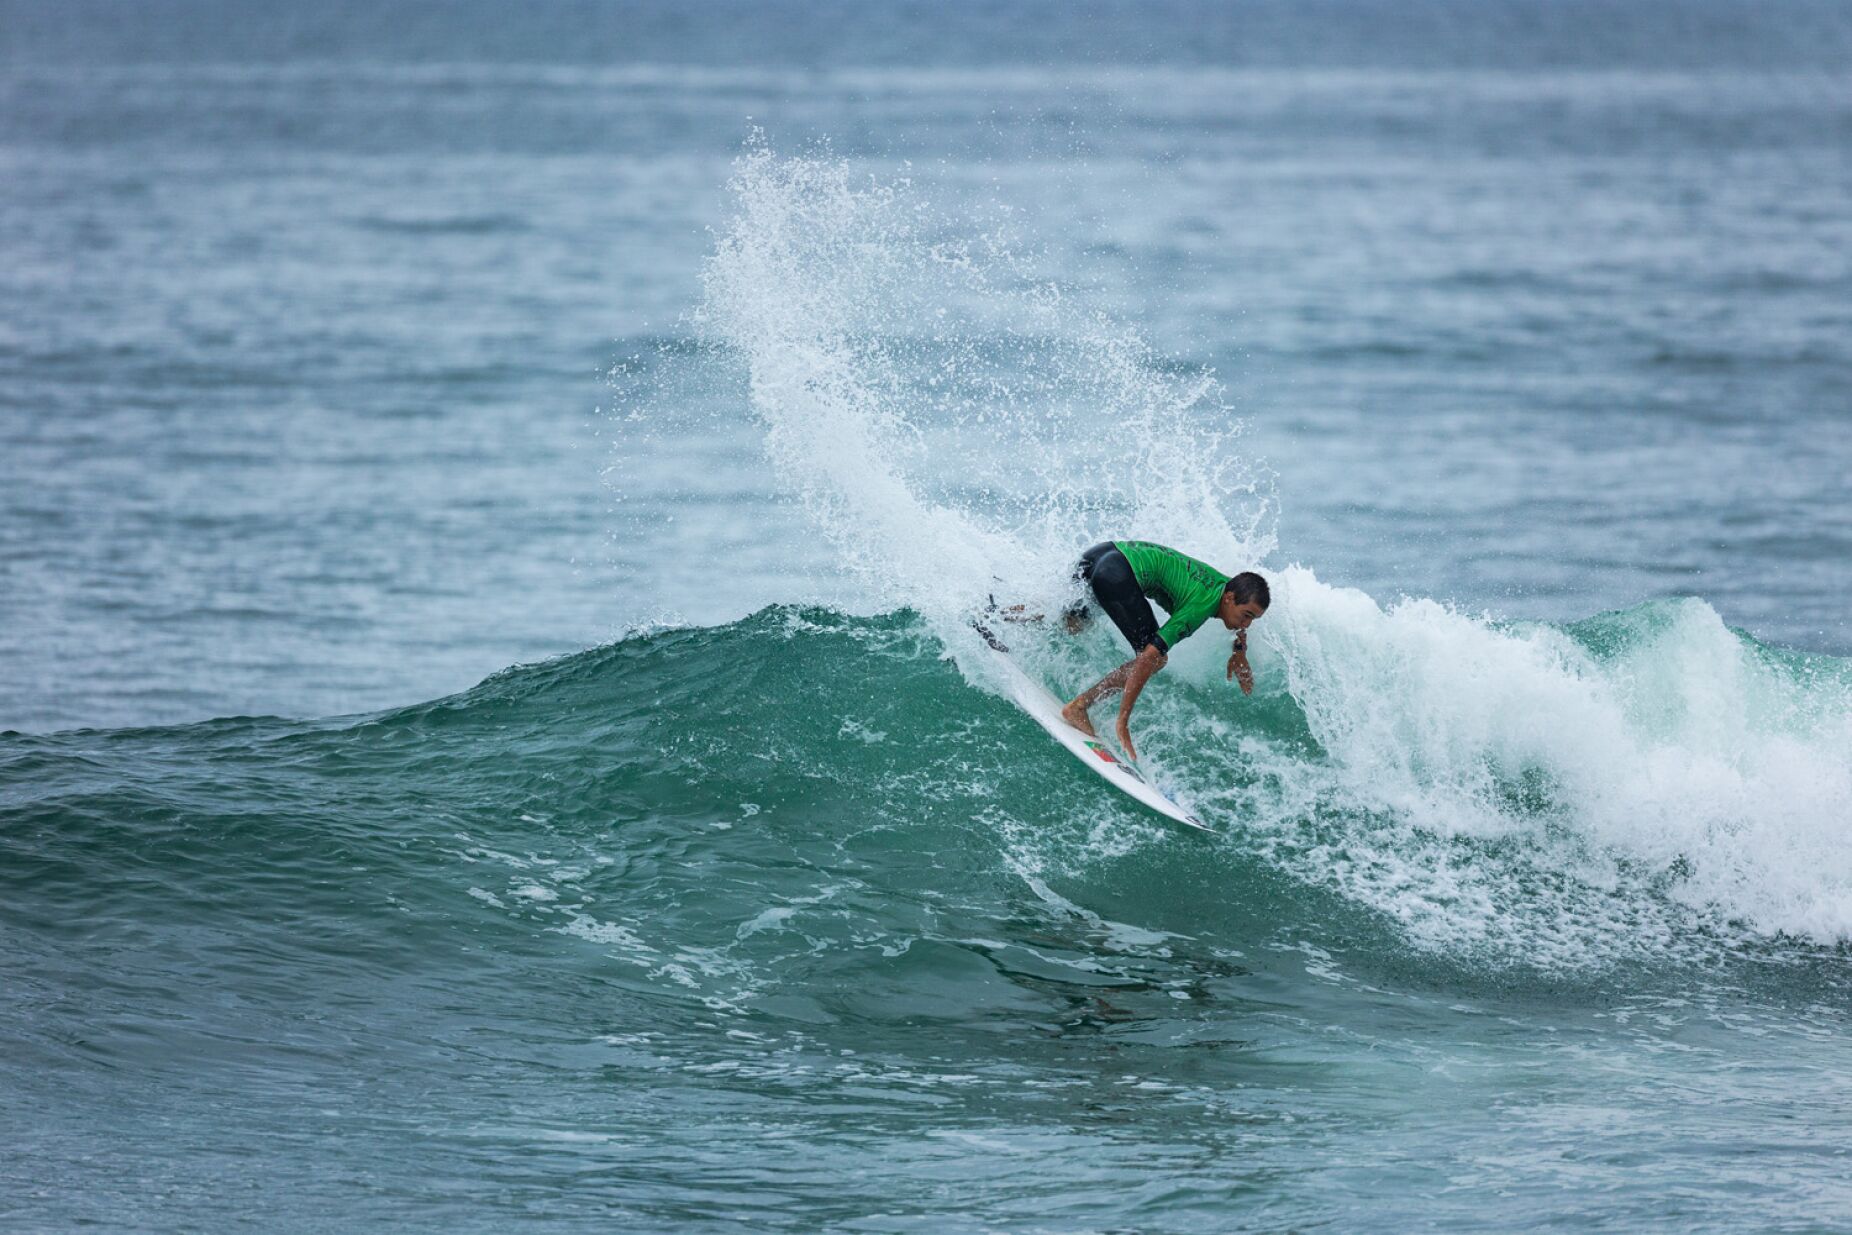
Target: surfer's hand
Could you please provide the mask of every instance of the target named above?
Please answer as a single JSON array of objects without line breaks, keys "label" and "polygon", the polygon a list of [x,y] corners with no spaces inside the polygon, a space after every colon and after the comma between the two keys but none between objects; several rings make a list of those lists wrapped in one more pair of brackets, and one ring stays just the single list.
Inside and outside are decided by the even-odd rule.
[{"label": "surfer's hand", "polygon": [[1127,717],[1121,716],[1117,723],[1116,729],[1118,740],[1130,759],[1136,761],[1138,756],[1130,734]]},{"label": "surfer's hand", "polygon": [[1238,650],[1231,655],[1227,667],[1229,679],[1237,679],[1244,694],[1251,694],[1253,685],[1251,670],[1244,651]]}]

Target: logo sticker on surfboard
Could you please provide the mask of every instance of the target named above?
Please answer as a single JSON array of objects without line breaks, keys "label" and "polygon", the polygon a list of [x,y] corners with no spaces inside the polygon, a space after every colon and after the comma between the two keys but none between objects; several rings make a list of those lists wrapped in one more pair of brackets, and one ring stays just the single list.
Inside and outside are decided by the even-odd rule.
[{"label": "logo sticker on surfboard", "polygon": [[1095,741],[1083,739],[1083,744],[1102,761],[1113,766],[1118,770],[1141,782],[1145,779],[1140,771],[1132,765],[1118,759],[1101,744]]}]

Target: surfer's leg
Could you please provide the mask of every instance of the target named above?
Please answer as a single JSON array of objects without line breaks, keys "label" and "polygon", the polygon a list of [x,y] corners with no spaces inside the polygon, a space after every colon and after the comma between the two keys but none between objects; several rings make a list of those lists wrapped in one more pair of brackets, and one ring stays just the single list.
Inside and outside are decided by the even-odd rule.
[{"label": "surfer's leg", "polygon": [[1089,709],[1102,699],[1123,689],[1133,666],[1137,663],[1135,659],[1125,663],[1105,676],[1073,700],[1064,706],[1062,714],[1065,721],[1088,736],[1097,736],[1088,715]]},{"label": "surfer's leg", "polygon": [[1168,652],[1158,637],[1159,627],[1154,611],[1139,585],[1129,562],[1117,548],[1109,544],[1097,547],[1108,551],[1100,555],[1087,575],[1089,587],[1099,606],[1125,637],[1135,656],[1149,644],[1158,643],[1161,651]]},{"label": "surfer's leg", "polygon": [[[1136,656],[1149,644],[1157,644],[1160,651],[1167,651],[1158,635],[1159,626],[1155,615],[1138,584],[1129,562],[1115,546],[1108,542],[1089,550],[1082,560],[1080,574],[1096,602],[1126,638]],[[1122,690],[1135,663],[1135,658],[1112,671],[1063,707],[1063,719],[1089,736],[1097,736],[1086,713],[1101,699]]]}]

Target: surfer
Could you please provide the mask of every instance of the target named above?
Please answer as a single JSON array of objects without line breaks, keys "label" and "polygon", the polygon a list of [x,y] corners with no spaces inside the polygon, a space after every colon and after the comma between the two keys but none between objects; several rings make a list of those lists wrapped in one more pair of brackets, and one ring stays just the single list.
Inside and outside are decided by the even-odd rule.
[{"label": "surfer", "polygon": [[[1087,713],[1097,701],[1115,692],[1123,691],[1116,725],[1117,738],[1129,757],[1138,758],[1129,730],[1129,717],[1146,682],[1167,663],[1168,652],[1213,616],[1236,633],[1227,668],[1227,678],[1237,680],[1245,695],[1252,692],[1252,677],[1246,654],[1247,628],[1265,613],[1270,603],[1269,585],[1261,575],[1245,571],[1230,578],[1174,549],[1151,542],[1128,540],[1097,544],[1083,554],[1073,576],[1089,588],[1093,602],[1108,615],[1129,643],[1135,655],[1067,704],[1061,714],[1068,724],[1090,736],[1097,736]],[[1077,634],[1092,622],[1093,605],[1082,597],[1062,614],[1069,634]],[[1156,600],[1170,616],[1160,628],[1149,600]]]}]

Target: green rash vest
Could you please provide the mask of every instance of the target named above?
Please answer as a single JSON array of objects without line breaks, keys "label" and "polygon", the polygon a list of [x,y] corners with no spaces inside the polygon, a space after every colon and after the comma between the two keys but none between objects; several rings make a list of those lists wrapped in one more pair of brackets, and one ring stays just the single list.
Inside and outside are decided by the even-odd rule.
[{"label": "green rash vest", "polygon": [[1113,542],[1129,563],[1143,593],[1163,607],[1170,616],[1158,634],[1167,649],[1174,649],[1178,642],[1192,634],[1209,618],[1217,612],[1228,578],[1205,564],[1168,547],[1150,542],[1130,540]]}]

